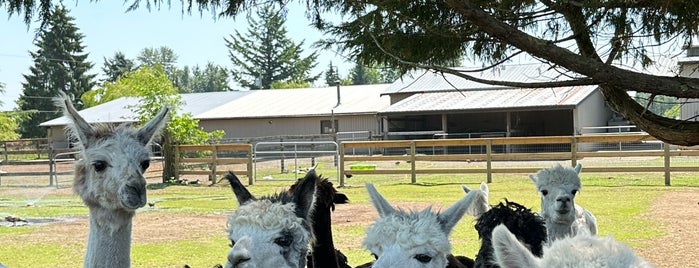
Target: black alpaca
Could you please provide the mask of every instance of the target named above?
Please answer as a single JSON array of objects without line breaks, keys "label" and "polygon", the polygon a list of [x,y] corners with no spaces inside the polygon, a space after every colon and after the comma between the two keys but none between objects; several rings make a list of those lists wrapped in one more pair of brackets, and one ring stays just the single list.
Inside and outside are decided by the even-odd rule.
[{"label": "black alpaca", "polygon": [[[315,207],[311,216],[311,227],[314,238],[311,252],[308,256],[307,268],[311,268],[315,267],[322,268],[352,268],[347,263],[347,258],[340,251],[335,249],[332,236],[331,219],[331,212],[334,211],[335,204],[342,204],[350,202],[345,194],[339,192],[334,188],[332,183],[326,178],[316,175],[315,170],[310,170],[304,178],[315,177],[316,182],[316,194]],[[288,190],[293,192],[300,180]]]},{"label": "black alpaca", "polygon": [[504,204],[501,202],[483,214],[477,219],[475,227],[481,240],[481,247],[476,257],[474,267],[479,268],[500,268],[495,262],[494,251],[492,244],[492,232],[494,228],[500,224],[504,224],[518,239],[527,245],[533,254],[539,257],[543,256],[543,247],[547,238],[547,234],[544,219],[540,216],[529,209],[515,202],[505,200]]}]

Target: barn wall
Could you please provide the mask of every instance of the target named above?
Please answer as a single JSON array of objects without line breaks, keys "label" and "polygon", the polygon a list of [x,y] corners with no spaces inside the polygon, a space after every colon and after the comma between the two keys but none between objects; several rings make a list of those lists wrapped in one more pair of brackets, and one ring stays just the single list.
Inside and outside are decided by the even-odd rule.
[{"label": "barn wall", "polygon": [[[331,116],[319,116],[315,117],[291,118],[260,118],[238,119],[216,120],[201,120],[199,125],[207,131],[219,129],[226,131],[225,139],[291,135],[317,135],[321,134],[321,121],[326,120],[331,120]],[[372,131],[372,133],[378,133],[379,129],[376,115],[366,115],[344,116],[339,115],[334,117],[338,122],[338,131]]]},{"label": "barn wall", "polygon": [[[587,127],[594,127],[607,126],[607,122],[611,119],[613,112],[605,103],[604,97],[598,89],[597,89],[580,103],[575,110],[575,114],[574,115],[576,118],[574,127],[577,135],[583,133],[582,128]],[[585,130],[584,133],[589,134],[587,133],[608,132],[603,129],[601,130]]]},{"label": "barn wall", "polygon": [[[691,121],[699,121],[699,99],[682,99],[680,100],[685,103],[681,106],[680,115],[680,120],[687,120],[692,117]],[[680,64],[680,76],[687,77],[699,77],[699,63],[693,62],[686,62]]]}]

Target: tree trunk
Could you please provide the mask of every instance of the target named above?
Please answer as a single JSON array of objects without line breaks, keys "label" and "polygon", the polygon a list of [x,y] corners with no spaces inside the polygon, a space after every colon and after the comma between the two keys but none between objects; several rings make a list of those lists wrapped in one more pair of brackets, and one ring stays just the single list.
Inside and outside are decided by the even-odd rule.
[{"label": "tree trunk", "polygon": [[163,163],[162,182],[165,183],[169,182],[172,179],[176,177],[177,168],[176,164],[176,160],[175,149],[174,145],[172,142],[171,134],[165,131],[162,136]]}]

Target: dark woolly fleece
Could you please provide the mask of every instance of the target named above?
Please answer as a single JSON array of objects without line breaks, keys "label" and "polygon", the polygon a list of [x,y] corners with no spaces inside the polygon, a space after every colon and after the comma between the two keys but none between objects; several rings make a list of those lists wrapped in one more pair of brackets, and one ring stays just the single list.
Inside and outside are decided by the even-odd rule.
[{"label": "dark woolly fleece", "polygon": [[547,237],[544,219],[540,216],[529,209],[515,202],[511,202],[506,199],[504,204],[501,202],[490,210],[479,217],[474,228],[477,230],[482,243],[479,251],[476,257],[475,264],[475,268],[491,268],[500,267],[494,261],[494,253],[492,245],[492,232],[495,227],[500,224],[504,224],[519,240],[527,244],[534,255],[541,257],[543,254],[543,247]]}]

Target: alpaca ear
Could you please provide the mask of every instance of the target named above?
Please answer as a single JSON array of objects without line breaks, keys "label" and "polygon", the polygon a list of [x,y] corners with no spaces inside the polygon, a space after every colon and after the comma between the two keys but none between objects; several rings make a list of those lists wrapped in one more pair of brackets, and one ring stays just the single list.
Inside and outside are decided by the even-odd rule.
[{"label": "alpaca ear", "polygon": [[145,146],[149,143],[155,134],[159,132],[167,122],[166,118],[168,113],[170,109],[167,107],[163,107],[158,113],[155,117],[150,120],[144,125],[140,128],[138,130],[136,135],[141,144]]},{"label": "alpaca ear", "polygon": [[380,217],[388,216],[396,212],[396,209],[392,207],[388,201],[381,195],[371,183],[366,183],[366,187],[372,202],[378,213]]},{"label": "alpaca ear", "polygon": [[481,194],[480,191],[470,191],[469,193],[444,211],[438,214],[438,218],[440,222],[442,229],[445,233],[449,234],[453,228],[463,216],[472,204],[475,199],[476,199],[477,195]]},{"label": "alpaca ear", "polygon": [[484,182],[482,182],[480,186],[480,189],[485,196],[487,197],[489,194],[489,189],[488,185]]},{"label": "alpaca ear", "polygon": [[54,99],[56,105],[62,108],[63,113],[72,123],[67,124],[67,128],[69,132],[69,135],[78,138],[83,148],[87,148],[89,145],[89,138],[95,136],[94,128],[89,124],[88,124],[84,118],[80,116],[69,98],[64,92],[60,92],[60,96]]},{"label": "alpaca ear", "polygon": [[466,193],[470,193],[468,192],[472,191],[467,185],[463,184],[461,186],[462,190]]},{"label": "alpaca ear", "polygon": [[536,184],[537,182],[537,175],[535,174],[530,174],[528,175],[531,180]]},{"label": "alpaca ear", "polygon": [[240,181],[239,179],[233,172],[229,171],[225,176],[229,182],[233,192],[236,196],[239,206],[241,206],[247,202],[251,200],[255,200],[255,198],[245,187]]},{"label": "alpaca ear", "polygon": [[578,174],[580,173],[582,166],[582,164],[581,163],[577,163],[577,164],[574,168],[575,172]]},{"label": "alpaca ear", "polygon": [[538,257],[537,258],[523,245],[517,239],[502,223],[494,228],[492,235],[492,244],[496,263],[503,268],[534,268],[540,266]]},{"label": "alpaca ear", "polygon": [[293,201],[296,205],[295,213],[298,217],[306,219],[311,214],[315,201],[316,186],[318,177],[316,176],[314,171],[311,176],[307,175],[300,183],[297,189],[293,191]]}]

